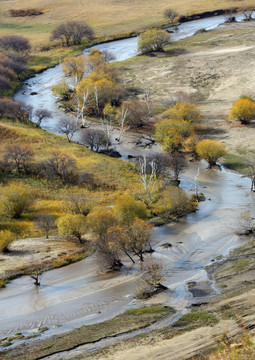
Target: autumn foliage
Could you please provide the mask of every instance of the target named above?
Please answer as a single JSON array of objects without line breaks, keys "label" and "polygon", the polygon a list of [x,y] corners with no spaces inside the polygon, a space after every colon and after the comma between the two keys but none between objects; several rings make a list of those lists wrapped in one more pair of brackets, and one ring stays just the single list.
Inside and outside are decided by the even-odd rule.
[{"label": "autumn foliage", "polygon": [[167,32],[163,30],[159,30],[153,29],[152,30],[148,30],[145,32],[139,35],[138,50],[140,53],[145,54],[152,52],[159,51],[164,51],[165,46],[169,45],[171,42],[171,35]]},{"label": "autumn foliage", "polygon": [[175,120],[184,120],[190,123],[195,123],[201,119],[201,115],[199,107],[196,104],[187,102],[183,102],[181,101],[171,107],[163,113],[161,117],[163,118],[167,118]]},{"label": "autumn foliage", "polygon": [[224,145],[222,142],[214,140],[205,139],[196,144],[196,149],[197,155],[202,159],[206,160],[209,164],[209,168],[216,164],[216,161],[222,156],[226,154],[226,150]]},{"label": "autumn foliage", "polygon": [[254,100],[247,97],[243,97],[238,100],[234,102],[233,106],[229,114],[229,118],[232,119],[238,119],[242,124],[246,124],[250,123],[250,121],[255,119],[255,102]]},{"label": "autumn foliage", "polygon": [[173,152],[171,151],[179,150],[184,146],[185,140],[189,138],[193,133],[193,127],[188,121],[182,120],[165,119],[160,121],[160,122],[156,124],[156,130],[155,137],[157,141],[161,144],[163,150]]},{"label": "autumn foliage", "polygon": [[7,252],[8,250],[9,245],[14,241],[14,235],[11,231],[7,230],[4,230],[0,231],[0,252]]}]

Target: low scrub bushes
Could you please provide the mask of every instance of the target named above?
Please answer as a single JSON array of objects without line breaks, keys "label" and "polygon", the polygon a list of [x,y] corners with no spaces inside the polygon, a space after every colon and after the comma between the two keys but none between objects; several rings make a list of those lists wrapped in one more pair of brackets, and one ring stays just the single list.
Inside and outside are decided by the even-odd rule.
[{"label": "low scrub bushes", "polygon": [[4,230],[0,231],[0,252],[8,252],[8,248],[10,244],[14,241],[14,235],[11,231],[7,230]]},{"label": "low scrub bushes", "polygon": [[42,9],[30,8],[28,9],[11,9],[10,11],[10,15],[13,17],[18,17],[35,16],[42,15],[44,12],[43,13]]}]

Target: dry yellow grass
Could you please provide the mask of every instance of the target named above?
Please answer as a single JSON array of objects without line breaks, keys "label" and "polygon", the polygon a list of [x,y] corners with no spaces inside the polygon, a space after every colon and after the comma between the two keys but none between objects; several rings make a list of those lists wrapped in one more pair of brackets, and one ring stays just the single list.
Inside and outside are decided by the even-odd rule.
[{"label": "dry yellow grass", "polygon": [[[49,38],[49,34],[56,25],[68,20],[85,20],[96,30],[96,34],[102,36],[125,33],[131,31],[138,31],[154,24],[158,24],[164,20],[162,14],[165,8],[171,7],[176,9],[181,14],[189,14],[208,10],[212,10],[234,6],[241,7],[250,4],[250,0],[188,0],[184,1],[174,0],[127,0],[41,0],[0,0],[1,9],[0,20],[0,34],[19,33],[29,37],[34,45],[41,45],[47,43]],[[30,8],[41,8],[45,13],[39,16],[20,18],[11,18],[9,12],[10,9],[25,9]]]}]

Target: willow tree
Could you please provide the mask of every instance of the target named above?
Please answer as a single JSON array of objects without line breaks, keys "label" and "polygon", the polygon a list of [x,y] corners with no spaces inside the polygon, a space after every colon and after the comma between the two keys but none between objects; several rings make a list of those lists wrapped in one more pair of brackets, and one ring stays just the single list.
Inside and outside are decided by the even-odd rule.
[{"label": "willow tree", "polygon": [[239,100],[235,101],[231,110],[229,114],[229,118],[232,119],[237,119],[243,124],[247,124],[251,122],[251,120],[255,120],[255,101],[252,99],[248,97],[241,97]]},{"label": "willow tree", "polygon": [[205,139],[196,144],[196,152],[198,156],[202,159],[206,160],[209,164],[209,168],[210,168],[215,165],[216,165],[216,161],[222,156],[226,155],[226,150],[225,146],[222,142],[214,140]]},{"label": "willow tree", "polygon": [[71,56],[66,58],[65,59],[63,62],[63,68],[64,72],[74,80],[75,85],[77,85],[79,81],[81,81],[83,78],[87,70],[86,71],[86,67],[85,63],[86,59],[85,56],[73,57],[75,56]]},{"label": "willow tree", "polygon": [[155,137],[157,141],[161,144],[163,150],[170,152],[179,151],[183,146],[188,138],[193,134],[194,130],[192,125],[188,121],[182,120],[164,119],[156,124],[156,130]]},{"label": "willow tree", "polygon": [[201,118],[201,115],[199,107],[196,104],[188,102],[181,101],[179,102],[173,106],[172,106],[161,115],[161,119],[167,118],[175,120],[184,120],[190,123],[194,123],[198,122]]},{"label": "willow tree", "polygon": [[139,35],[138,44],[138,51],[143,54],[147,54],[148,53],[157,51],[160,52],[164,51],[164,49],[167,45],[171,44],[171,36],[167,31],[161,30],[151,29],[153,30],[148,30],[143,33]]}]

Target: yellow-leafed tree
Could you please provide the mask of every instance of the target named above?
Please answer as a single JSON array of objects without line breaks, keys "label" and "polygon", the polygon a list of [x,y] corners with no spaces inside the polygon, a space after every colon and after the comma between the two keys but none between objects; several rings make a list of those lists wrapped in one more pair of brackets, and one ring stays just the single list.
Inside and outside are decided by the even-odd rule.
[{"label": "yellow-leafed tree", "polygon": [[209,164],[210,169],[213,165],[216,165],[216,161],[222,156],[226,154],[226,151],[225,146],[222,142],[214,140],[205,139],[196,144],[196,152],[198,156],[202,159],[206,160]]},{"label": "yellow-leafed tree", "polygon": [[0,252],[8,252],[9,250],[8,248],[10,244],[14,241],[15,238],[13,233],[11,231],[7,230],[4,230],[0,231]]},{"label": "yellow-leafed tree", "polygon": [[162,118],[167,118],[175,120],[184,120],[190,123],[194,123],[200,120],[201,116],[200,110],[197,105],[192,103],[186,102],[178,102],[178,103],[171,107],[162,114]]},{"label": "yellow-leafed tree", "polygon": [[66,58],[65,59],[63,62],[63,69],[66,74],[74,79],[75,84],[79,84],[77,83],[82,80],[86,72],[86,68],[85,63],[86,59],[85,56],[73,57],[75,56],[71,56]]},{"label": "yellow-leafed tree", "polygon": [[193,126],[188,122],[184,120],[179,120],[165,119],[156,124],[156,130],[155,137],[157,141],[161,144],[163,150],[171,152],[176,150],[180,150],[185,144],[185,140],[189,138],[193,133]]},{"label": "yellow-leafed tree", "polygon": [[83,215],[79,215],[69,214],[59,218],[57,223],[59,234],[59,235],[64,236],[70,236],[70,235],[74,236],[78,239],[80,243],[84,243],[82,241],[82,236],[85,232],[87,227],[86,226],[86,219]]},{"label": "yellow-leafed tree", "polygon": [[229,115],[229,119],[238,119],[242,124],[246,124],[250,123],[251,120],[255,119],[255,101],[247,97],[243,97],[238,100],[234,102],[232,109],[230,111]]}]

